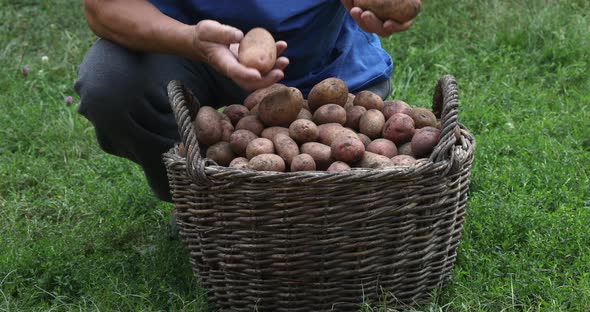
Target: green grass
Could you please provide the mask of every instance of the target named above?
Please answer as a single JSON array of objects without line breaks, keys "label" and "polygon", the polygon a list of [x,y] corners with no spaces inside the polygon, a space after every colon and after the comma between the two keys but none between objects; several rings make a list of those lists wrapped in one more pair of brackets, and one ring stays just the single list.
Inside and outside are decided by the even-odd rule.
[{"label": "green grass", "polygon": [[[568,1],[549,0],[487,1],[425,1],[423,11],[410,31],[382,41],[396,61],[392,95],[415,105],[429,106],[435,81],[447,72],[457,78],[461,100],[460,119],[476,137],[477,145],[466,224],[451,282],[435,296],[433,303],[416,309],[432,311],[590,311],[590,92],[590,5],[586,0]],[[94,39],[83,20],[80,1],[0,1],[0,260],[0,311],[204,310],[207,304],[180,242],[166,240],[166,225],[172,205],[157,201],[151,194],[137,165],[105,154],[96,145],[92,126],[75,112],[75,105],[67,106],[63,98],[72,95],[77,66]],[[387,311],[387,297],[382,305],[364,310]],[[26,63],[32,69],[26,78],[19,72]]]}]

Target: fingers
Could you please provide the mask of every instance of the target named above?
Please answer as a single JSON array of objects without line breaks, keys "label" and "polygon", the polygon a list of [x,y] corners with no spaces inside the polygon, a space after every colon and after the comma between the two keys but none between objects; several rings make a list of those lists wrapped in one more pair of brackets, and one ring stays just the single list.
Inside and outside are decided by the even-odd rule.
[{"label": "fingers", "polygon": [[287,43],[284,41],[277,41],[276,43],[277,51],[277,55],[281,55],[287,47]]},{"label": "fingers", "polygon": [[216,21],[210,20],[203,20],[196,25],[196,31],[197,31],[199,40],[203,41],[216,43],[225,45],[229,45],[235,43],[239,43],[244,36],[243,32],[236,28],[226,25],[220,23]]},{"label": "fingers", "polygon": [[412,26],[412,21],[409,21],[403,24],[398,23],[392,20],[388,20],[384,22],[379,19],[375,14],[367,10],[365,11],[357,7],[353,7],[350,11],[351,16],[359,26],[363,30],[370,33],[375,33],[382,37],[387,37],[394,33],[408,30]]},{"label": "fingers", "polygon": [[349,11],[353,8],[354,4],[353,2],[355,1],[352,0],[343,0],[341,1],[343,5],[346,9],[348,11]]}]

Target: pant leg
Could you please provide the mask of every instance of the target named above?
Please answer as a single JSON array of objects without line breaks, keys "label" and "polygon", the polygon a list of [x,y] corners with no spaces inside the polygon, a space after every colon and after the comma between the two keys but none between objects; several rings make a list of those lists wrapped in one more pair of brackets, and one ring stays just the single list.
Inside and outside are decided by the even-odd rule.
[{"label": "pant leg", "polygon": [[366,90],[370,91],[378,95],[384,100],[385,100],[389,97],[391,90],[391,84],[390,80],[386,80],[384,81],[376,84],[367,88]]},{"label": "pant leg", "polygon": [[174,79],[182,81],[195,95],[202,105],[219,106],[240,102],[245,97],[246,93],[226,78],[218,74],[206,65],[175,56],[169,55],[133,52],[107,40],[100,39],[89,50],[78,70],[78,78],[75,84],[75,89],[81,100],[77,111],[87,118],[94,126],[98,143],[105,152],[131,160],[140,165],[153,192],[161,200],[172,201],[162,155],[180,140],[177,125],[170,106],[166,88],[169,81]]}]

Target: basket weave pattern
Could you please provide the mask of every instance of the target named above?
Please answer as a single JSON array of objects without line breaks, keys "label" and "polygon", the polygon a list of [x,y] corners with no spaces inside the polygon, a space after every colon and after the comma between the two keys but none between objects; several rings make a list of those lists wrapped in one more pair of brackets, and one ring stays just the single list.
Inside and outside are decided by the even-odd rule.
[{"label": "basket weave pattern", "polygon": [[[458,103],[456,84],[453,76],[444,76],[437,83],[433,99],[433,112],[442,119],[441,139],[430,158],[419,160],[414,166],[379,169],[354,169],[337,173],[317,172],[272,173],[222,167],[203,157],[203,151],[196,140],[191,122],[198,108],[198,101],[177,81],[170,82],[168,91],[184,145],[189,148],[186,157],[180,156],[177,146],[164,155],[182,238],[189,251],[194,271],[208,291],[210,301],[221,311],[333,311],[355,310],[364,299],[377,300],[383,293],[391,295],[399,303],[408,304],[428,301],[432,290],[444,286],[450,276],[463,227],[470,173],[475,147],[474,137],[457,121]],[[457,126],[461,135],[454,134]]]}]

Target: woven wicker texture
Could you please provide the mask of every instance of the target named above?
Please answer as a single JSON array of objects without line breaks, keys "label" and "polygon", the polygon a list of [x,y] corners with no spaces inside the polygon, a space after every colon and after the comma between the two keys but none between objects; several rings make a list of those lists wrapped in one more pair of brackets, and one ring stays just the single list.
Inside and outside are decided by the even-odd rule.
[{"label": "woven wicker texture", "polygon": [[[382,169],[354,169],[338,173],[314,172],[272,173],[222,167],[205,158],[195,136],[191,122],[199,104],[179,81],[172,81],[167,88],[187,153],[185,158],[176,146],[164,155],[182,238],[189,251],[194,271],[208,290],[209,300],[221,311],[355,311],[363,300],[376,300],[385,292],[400,304],[409,304],[429,301],[432,290],[444,286],[451,273],[463,227],[470,173],[475,147],[474,137],[457,121],[458,101],[456,82],[452,76],[443,76],[436,85],[433,100],[433,112],[442,119],[441,140],[429,159],[421,159],[414,166]],[[461,135],[454,134],[457,126]]]}]

